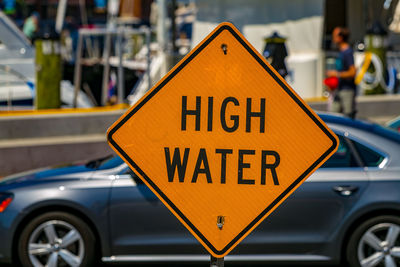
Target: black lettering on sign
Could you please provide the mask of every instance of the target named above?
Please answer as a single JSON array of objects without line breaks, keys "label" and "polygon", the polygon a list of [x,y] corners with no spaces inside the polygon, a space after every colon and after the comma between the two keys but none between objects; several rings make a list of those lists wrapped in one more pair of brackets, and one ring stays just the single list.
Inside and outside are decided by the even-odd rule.
[{"label": "black lettering on sign", "polygon": [[[233,151],[233,149],[215,149],[215,154],[221,154],[220,169],[220,184],[226,184],[229,177],[227,177],[227,170],[232,169],[237,170],[238,175],[237,180],[237,185],[253,185],[260,180],[260,185],[266,185],[267,173],[271,173],[273,183],[275,186],[279,186],[279,182],[276,168],[280,165],[280,156],[277,151],[269,150],[261,150],[261,157],[254,157],[256,150],[242,149]],[[164,147],[165,158],[168,178],[168,182],[174,182],[175,174],[177,173],[179,183],[185,182],[187,167],[190,159],[191,164],[188,165],[195,168],[188,170],[188,176],[192,174],[191,184],[197,183],[200,174],[203,174],[206,179],[208,184],[212,184],[213,182],[209,163],[207,153],[214,153],[214,151],[209,151],[205,148],[200,148],[198,153],[197,158],[193,156],[189,159],[190,148],[175,148],[172,157],[169,147]],[[258,172],[261,176],[248,178],[244,178],[244,173],[245,169],[249,169],[254,165],[259,166],[254,160],[261,160],[261,172]],[[227,161],[228,155],[232,155],[237,152],[238,157],[238,161],[228,160]],[[211,167],[218,168],[219,161],[212,161],[211,164],[217,164]],[[183,155],[181,155],[181,150],[184,150]],[[213,181],[218,183],[218,179]],[[231,183],[236,181],[232,180]],[[253,170],[251,173],[255,173]]]},{"label": "black lettering on sign", "polygon": [[208,131],[212,131],[213,127],[213,97],[208,97],[208,122],[207,129]]},{"label": "black lettering on sign", "polygon": [[189,115],[194,115],[195,117],[195,129],[196,131],[200,131],[200,124],[201,104],[201,98],[200,96],[196,96],[196,109],[194,110],[188,110],[187,107],[187,96],[182,96],[182,103],[181,122],[181,130],[184,131],[186,130],[186,117]]},{"label": "black lettering on sign", "polygon": [[237,115],[231,115],[230,118],[234,123],[233,124],[231,127],[228,127],[226,121],[226,112],[227,104],[231,102],[232,103],[236,106],[239,106],[239,102],[236,98],[232,97],[226,97],[222,103],[220,113],[220,119],[222,127],[226,132],[233,132],[237,130],[239,126],[239,116]]},{"label": "black lettering on sign", "polygon": [[221,154],[221,184],[225,184],[226,182],[226,162],[227,154],[232,154],[233,152],[233,150],[231,149],[216,149],[216,153],[219,154]]},{"label": "black lettering on sign", "polygon": [[243,160],[244,155],[253,155],[255,154],[255,150],[239,150],[238,163],[238,184],[255,184],[255,180],[247,179],[243,179],[243,169],[246,168],[250,168],[250,163],[244,163],[244,158]]},{"label": "black lettering on sign", "polygon": [[[268,151],[263,150],[262,152],[262,156],[261,165],[262,163],[261,170],[261,184],[265,186],[266,180],[266,169],[269,169],[271,172],[274,184],[275,185],[279,185],[278,177],[277,174],[276,169],[280,163],[280,158],[279,154],[275,151],[266,150]],[[267,156],[275,157],[274,158],[274,163],[270,164],[267,163]]]},{"label": "black lettering on sign", "polygon": [[[211,175],[207,157],[206,150],[203,148],[201,148],[199,152],[199,153],[194,171],[192,179],[192,183],[196,183],[197,181],[198,175],[199,173],[203,173],[205,174],[207,179],[207,183],[212,183]],[[203,164],[204,168],[200,168]]]},{"label": "black lettering on sign", "polygon": [[[226,132],[231,133],[236,131],[239,127],[240,121],[243,120],[243,124],[245,124],[245,132],[252,132],[252,120],[258,118],[260,127],[258,132],[263,133],[265,132],[266,116],[266,103],[265,98],[260,98],[260,106],[259,111],[253,111],[253,98],[246,98],[245,118],[240,118],[239,113],[233,114],[227,114],[227,109],[229,104],[232,104],[237,107],[241,105],[237,98],[231,96],[225,98],[221,103],[217,103],[216,107],[220,112],[220,121],[222,129]],[[201,118],[205,116],[207,117],[207,131],[212,132],[214,128],[213,120],[214,118],[214,97],[210,96],[208,98],[208,106],[203,109],[203,116],[202,113],[201,96],[196,96],[196,105],[195,109],[188,109],[188,96],[182,96],[181,123],[181,131],[187,131],[187,124],[188,116],[195,116],[195,131],[201,131]],[[219,107],[218,104],[222,104]]]},{"label": "black lettering on sign", "polygon": [[246,132],[251,132],[251,118],[254,117],[259,117],[260,119],[260,133],[264,133],[265,131],[265,98],[261,98],[260,101],[260,112],[253,112],[252,109],[252,100],[251,98],[247,98],[246,113]]},{"label": "black lettering on sign", "polygon": [[184,182],[185,174],[188,160],[189,152],[190,148],[185,148],[183,159],[181,159],[180,152],[179,148],[175,148],[173,158],[171,163],[171,160],[170,151],[168,147],[165,147],[164,150],[165,154],[167,171],[168,175],[168,180],[169,182],[173,182],[175,174],[176,168],[178,172],[179,182]]}]

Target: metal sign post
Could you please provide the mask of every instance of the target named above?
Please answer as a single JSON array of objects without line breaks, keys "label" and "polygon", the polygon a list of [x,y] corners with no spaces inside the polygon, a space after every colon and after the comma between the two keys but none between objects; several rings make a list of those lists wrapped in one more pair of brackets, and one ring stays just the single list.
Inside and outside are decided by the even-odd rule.
[{"label": "metal sign post", "polygon": [[224,267],[224,258],[217,258],[211,255],[210,257],[211,257],[210,267]]}]

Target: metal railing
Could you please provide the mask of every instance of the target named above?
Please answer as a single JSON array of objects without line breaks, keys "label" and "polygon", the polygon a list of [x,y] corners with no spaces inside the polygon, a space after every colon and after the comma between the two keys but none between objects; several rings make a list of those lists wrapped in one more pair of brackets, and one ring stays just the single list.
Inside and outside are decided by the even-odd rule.
[{"label": "metal railing", "polygon": [[[84,40],[88,54],[92,61],[99,63],[104,65],[103,74],[101,100],[101,105],[106,105],[107,99],[108,86],[110,71],[110,61],[113,38],[115,38],[116,44],[116,51],[118,55],[118,68],[117,99],[118,103],[123,103],[124,99],[123,97],[124,91],[124,67],[123,52],[122,54],[124,40],[134,35],[145,36],[145,44],[147,48],[147,55],[145,67],[145,74],[148,80],[149,90],[151,85],[150,69],[151,53],[150,47],[151,37],[151,29],[147,27],[143,28],[135,29],[127,27],[120,27],[113,29],[102,28],[100,29],[80,29],[79,32],[78,42],[76,54],[74,80],[74,93],[73,106],[77,107],[77,98],[80,88],[82,80],[82,64],[86,61],[83,57],[84,53]],[[93,37],[100,37],[104,38],[104,47],[102,57],[96,57],[91,49],[92,45],[91,42]],[[143,65],[137,64],[137,69],[143,69]]]}]

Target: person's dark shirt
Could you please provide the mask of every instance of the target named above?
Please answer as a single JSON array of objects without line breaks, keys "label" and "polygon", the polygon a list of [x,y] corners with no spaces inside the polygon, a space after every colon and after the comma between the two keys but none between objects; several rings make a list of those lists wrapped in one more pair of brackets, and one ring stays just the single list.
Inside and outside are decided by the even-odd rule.
[{"label": "person's dark shirt", "polygon": [[[340,72],[349,70],[350,66],[354,65],[354,62],[353,51],[350,46],[349,48],[345,49],[347,50],[340,51],[339,55],[338,70]],[[349,89],[355,90],[356,86],[354,82],[354,77],[350,78],[339,78],[339,81],[338,90]]]}]

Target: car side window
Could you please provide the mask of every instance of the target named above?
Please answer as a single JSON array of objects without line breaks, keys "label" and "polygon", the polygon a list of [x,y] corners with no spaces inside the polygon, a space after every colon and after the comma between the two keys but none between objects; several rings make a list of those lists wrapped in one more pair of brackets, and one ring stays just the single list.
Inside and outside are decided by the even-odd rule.
[{"label": "car side window", "polygon": [[343,136],[339,135],[338,134],[339,139],[339,143],[338,150],[320,167],[323,168],[344,168],[355,167],[359,167],[355,158],[348,144]]},{"label": "car side window", "polygon": [[376,167],[384,160],[384,156],[377,152],[355,141],[353,141],[353,143],[361,158],[363,162],[366,167]]}]

